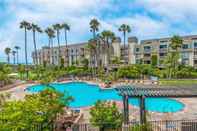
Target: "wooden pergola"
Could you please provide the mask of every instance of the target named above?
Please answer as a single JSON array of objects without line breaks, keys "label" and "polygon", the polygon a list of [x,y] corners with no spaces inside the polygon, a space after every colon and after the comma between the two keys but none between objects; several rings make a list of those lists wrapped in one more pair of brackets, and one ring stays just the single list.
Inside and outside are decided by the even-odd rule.
[{"label": "wooden pergola", "polygon": [[166,98],[164,97],[173,98],[188,98],[197,97],[197,87],[189,87],[185,88],[181,87],[156,87],[158,88],[152,87],[137,87],[130,85],[124,85],[116,87],[116,91],[117,91],[119,95],[123,97],[124,113],[123,112],[124,120],[124,124],[128,124],[129,122],[129,98],[138,98],[140,103],[140,123],[142,124],[146,123],[146,115],[145,102],[145,98]]}]

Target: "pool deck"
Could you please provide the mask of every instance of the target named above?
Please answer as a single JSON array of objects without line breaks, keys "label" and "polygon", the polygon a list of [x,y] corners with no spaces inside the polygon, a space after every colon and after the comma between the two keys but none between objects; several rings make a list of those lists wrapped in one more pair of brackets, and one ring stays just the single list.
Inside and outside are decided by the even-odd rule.
[{"label": "pool deck", "polygon": [[[175,100],[177,100],[183,103],[185,106],[183,110],[178,112],[172,113],[166,113],[150,112],[149,110],[148,115],[148,119],[151,120],[171,120],[175,120],[192,119],[196,119],[197,117],[197,98],[178,98]],[[5,91],[1,91],[0,93],[6,93],[6,92],[11,94],[11,100],[20,100],[24,99],[25,95],[28,94],[25,90],[28,86],[36,85],[34,84],[23,84],[11,89]],[[130,105],[129,109],[130,113],[130,120],[139,120],[139,115],[140,117],[139,111],[139,107],[131,105]],[[84,117],[84,122],[88,122],[89,118],[90,118],[89,111],[91,107],[84,107],[86,108],[81,108],[81,112],[84,114],[85,118]],[[121,112],[123,109],[122,102],[118,101],[116,101],[117,105]],[[83,81],[92,84],[99,84],[91,81],[90,81]],[[72,81],[64,81],[60,83],[65,83],[70,82]]]}]

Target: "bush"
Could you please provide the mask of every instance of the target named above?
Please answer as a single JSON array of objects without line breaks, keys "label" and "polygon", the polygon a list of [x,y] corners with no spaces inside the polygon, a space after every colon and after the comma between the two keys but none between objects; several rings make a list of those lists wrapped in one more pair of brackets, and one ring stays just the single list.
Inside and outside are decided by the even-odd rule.
[{"label": "bush", "polygon": [[146,124],[144,125],[136,125],[131,127],[130,130],[131,131],[153,131],[153,129],[152,129],[150,124]]}]

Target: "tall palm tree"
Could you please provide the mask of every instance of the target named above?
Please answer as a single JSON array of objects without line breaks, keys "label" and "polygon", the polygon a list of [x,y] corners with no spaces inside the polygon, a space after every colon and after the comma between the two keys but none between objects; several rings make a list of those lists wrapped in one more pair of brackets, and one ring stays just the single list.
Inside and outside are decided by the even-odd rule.
[{"label": "tall palm tree", "polygon": [[38,57],[37,52],[36,39],[36,32],[41,33],[42,33],[42,32],[41,28],[37,25],[33,23],[31,23],[30,28],[32,30],[33,36],[34,50],[36,59],[35,60],[35,64],[38,65]]},{"label": "tall palm tree", "polygon": [[99,30],[99,26],[100,24],[97,19],[96,20],[95,18],[91,20],[89,24],[90,24],[90,30],[93,34],[93,38],[94,40],[96,36],[96,32],[100,31]]},{"label": "tall palm tree", "polygon": [[70,31],[70,26],[66,23],[64,23],[61,25],[64,30],[65,35],[65,39],[66,47],[68,43],[67,38],[67,31]]},{"label": "tall palm tree", "polygon": [[124,49],[126,45],[126,34],[131,32],[131,29],[129,25],[123,24],[119,27],[118,31],[119,30],[121,32],[123,32],[124,42]]},{"label": "tall palm tree", "polygon": [[67,46],[68,46],[67,35],[67,31],[70,31],[70,27],[67,23],[63,23],[62,26],[63,30],[64,28],[65,36],[66,50],[67,64],[68,66],[69,62],[68,60],[69,60],[68,56],[69,57]]},{"label": "tall palm tree", "polygon": [[53,38],[55,37],[55,33],[53,29],[49,27],[45,30],[45,32],[48,36],[49,42],[50,53],[51,59],[51,63],[54,64],[54,60],[53,47]]},{"label": "tall palm tree", "polygon": [[7,56],[7,63],[10,64],[10,58],[11,48],[7,47],[7,49],[6,47],[4,51]]},{"label": "tall palm tree", "polygon": [[20,28],[23,29],[24,29],[25,33],[25,56],[26,70],[26,77],[28,80],[28,71],[27,67],[28,63],[27,52],[27,31],[31,29],[30,26],[30,24],[26,21],[22,21],[20,24]]},{"label": "tall palm tree", "polygon": [[177,51],[182,47],[183,41],[181,37],[177,35],[176,35],[172,37],[170,41],[171,41],[170,46],[173,50]]},{"label": "tall palm tree", "polygon": [[[178,65],[178,61],[180,57],[180,50],[183,44],[183,40],[180,36],[176,35],[172,37],[170,41],[171,42],[169,46],[170,46],[172,50],[169,54],[169,57],[167,57],[171,60],[167,60],[172,63],[168,63],[172,66],[170,67],[169,67],[169,80],[171,77],[172,72],[175,77],[175,74],[177,70]],[[171,71],[172,70],[170,73],[170,69],[171,68],[172,68]]]},{"label": "tall palm tree", "polygon": [[13,59],[13,64],[16,64],[16,51],[14,50],[12,51]]},{"label": "tall palm tree", "polygon": [[18,52],[20,49],[20,47],[18,46],[13,47],[15,48],[17,57],[16,58],[17,64],[19,64],[19,54],[18,56],[19,52]]},{"label": "tall palm tree", "polygon": [[113,41],[115,40],[115,34],[112,32],[108,30],[104,30],[101,34],[101,38],[103,39],[105,46],[105,52],[107,55],[107,65],[111,63],[110,56],[112,49],[111,51],[112,47],[113,46],[111,46]]},{"label": "tall palm tree", "polygon": [[61,53],[60,46],[60,40],[59,35],[60,37],[60,31],[62,28],[61,24],[56,24],[52,26],[54,27],[53,28],[56,32],[58,44],[58,64],[60,64]]}]

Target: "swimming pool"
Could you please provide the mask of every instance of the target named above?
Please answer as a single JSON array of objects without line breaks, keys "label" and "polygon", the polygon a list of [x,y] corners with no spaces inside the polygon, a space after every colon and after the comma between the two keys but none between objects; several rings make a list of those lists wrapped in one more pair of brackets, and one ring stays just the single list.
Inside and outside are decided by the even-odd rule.
[{"label": "swimming pool", "polygon": [[[83,82],[70,82],[68,83],[60,83],[50,84],[58,91],[63,92],[67,91],[73,98],[74,96],[74,101],[70,103],[70,107],[74,108],[90,106],[94,104],[98,100],[114,100],[121,101],[122,99],[122,97],[118,95],[115,89],[104,90],[100,90],[99,86],[97,85],[90,84]],[[155,112],[175,112],[180,111],[184,108],[184,104],[173,99],[165,98],[146,98],[146,105],[145,105],[147,110]],[[44,90],[46,88],[42,85],[35,85],[27,88],[27,91],[34,93]],[[129,102],[130,104],[135,106],[139,106],[139,100],[136,98],[132,98],[134,99],[130,99]]]}]

